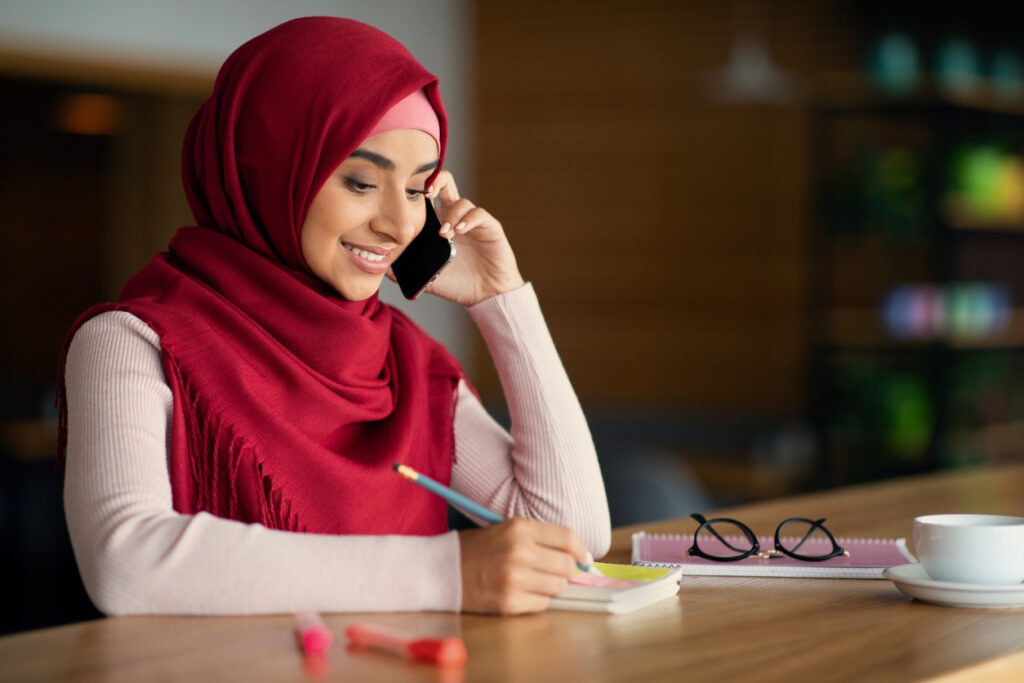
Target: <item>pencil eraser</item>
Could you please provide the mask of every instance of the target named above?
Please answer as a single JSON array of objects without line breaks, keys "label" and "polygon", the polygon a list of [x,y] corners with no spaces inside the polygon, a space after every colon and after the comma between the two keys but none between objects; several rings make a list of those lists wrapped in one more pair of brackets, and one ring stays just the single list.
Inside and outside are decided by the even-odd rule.
[{"label": "pencil eraser", "polygon": [[419,659],[432,662],[443,667],[454,667],[464,665],[467,659],[467,653],[464,643],[461,638],[455,637],[439,638],[413,640],[408,646],[410,654]]}]

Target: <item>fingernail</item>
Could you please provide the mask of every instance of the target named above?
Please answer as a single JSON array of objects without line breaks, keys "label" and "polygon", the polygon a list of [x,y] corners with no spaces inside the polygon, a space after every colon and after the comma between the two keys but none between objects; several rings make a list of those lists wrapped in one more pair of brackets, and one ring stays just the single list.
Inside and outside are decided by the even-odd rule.
[{"label": "fingernail", "polygon": [[460,232],[464,230],[466,226],[466,222],[460,222],[455,228],[455,232]]},{"label": "fingernail", "polygon": [[585,558],[585,565],[589,567],[590,566],[594,563],[594,558],[592,554],[593,553],[587,552]]}]

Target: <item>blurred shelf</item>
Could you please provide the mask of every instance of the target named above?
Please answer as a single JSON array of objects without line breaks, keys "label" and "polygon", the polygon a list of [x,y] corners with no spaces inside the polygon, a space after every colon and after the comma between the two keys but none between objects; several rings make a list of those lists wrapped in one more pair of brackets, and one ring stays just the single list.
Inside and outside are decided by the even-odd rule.
[{"label": "blurred shelf", "polygon": [[925,79],[916,87],[906,93],[895,93],[885,92],[866,75],[859,72],[833,72],[821,77],[818,83],[815,107],[821,112],[845,114],[876,111],[880,113],[901,112],[910,113],[927,109],[933,111],[937,108],[952,108],[983,113],[1017,116],[1024,116],[1024,99],[1019,98],[1013,99],[999,96],[981,84],[970,93],[954,93],[940,86],[930,79]]},{"label": "blurred shelf", "polygon": [[1007,211],[1007,215],[983,216],[971,210],[970,205],[961,197],[951,193],[942,200],[942,214],[945,225],[956,231],[980,234],[1024,234],[1024,206],[1021,206],[1019,196],[1012,207]]},{"label": "blurred shelf", "polygon": [[947,215],[946,220],[949,227],[956,231],[974,234],[1024,234],[1024,223],[1016,219],[1003,221],[997,220],[982,220],[966,215]]},{"label": "blurred shelf", "polygon": [[1017,420],[1008,422],[988,424],[970,429],[959,429],[952,432],[951,437],[957,441],[960,446],[982,455],[985,461],[989,463],[995,463],[1024,461],[1024,420]]},{"label": "blurred shelf", "polygon": [[880,309],[867,307],[861,308],[828,308],[822,311],[820,320],[823,343],[830,346],[857,349],[919,349],[933,347],[956,349],[1024,349],[1024,308],[1016,308],[1011,311],[1007,325],[998,332],[983,336],[917,337],[902,338],[895,336],[884,328],[884,322]]},{"label": "blurred shelf", "polygon": [[[924,73],[914,90],[899,94],[885,92],[865,74],[832,73],[823,78],[809,112],[818,210],[810,247],[811,297],[808,374],[814,421],[826,467],[840,483],[964,464],[1024,457],[1024,307],[1024,289],[1024,176],[1019,159],[1024,153],[1024,99],[1002,97],[983,83],[966,95],[947,91],[933,74]],[[1001,293],[981,300],[960,285],[996,285]]]}]

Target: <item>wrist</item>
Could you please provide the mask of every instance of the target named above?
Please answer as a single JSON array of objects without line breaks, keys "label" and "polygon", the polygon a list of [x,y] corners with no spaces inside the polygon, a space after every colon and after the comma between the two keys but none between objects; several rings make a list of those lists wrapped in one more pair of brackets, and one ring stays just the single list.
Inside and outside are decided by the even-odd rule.
[{"label": "wrist", "polygon": [[522,288],[527,283],[518,272],[513,276],[505,279],[499,283],[495,283],[488,287],[482,289],[480,295],[472,302],[466,306],[474,306],[494,297],[512,292]]}]

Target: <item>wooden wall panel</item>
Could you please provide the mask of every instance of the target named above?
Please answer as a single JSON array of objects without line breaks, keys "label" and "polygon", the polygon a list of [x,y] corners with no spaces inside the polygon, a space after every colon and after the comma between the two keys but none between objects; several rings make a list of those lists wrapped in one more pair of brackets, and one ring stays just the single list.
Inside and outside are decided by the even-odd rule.
[{"label": "wooden wall panel", "polygon": [[[477,79],[476,198],[504,222],[526,277],[535,284],[563,358],[584,403],[777,418],[802,411],[806,231],[809,205],[805,117],[800,106],[732,105],[709,100],[705,85],[708,72],[723,65],[740,24],[764,31],[777,61],[811,86],[816,69],[848,68],[854,58],[852,29],[834,4],[795,1],[770,3],[668,2],[552,2],[500,0],[476,3]],[[478,371],[483,392],[496,391],[495,376],[484,367]]]}]

